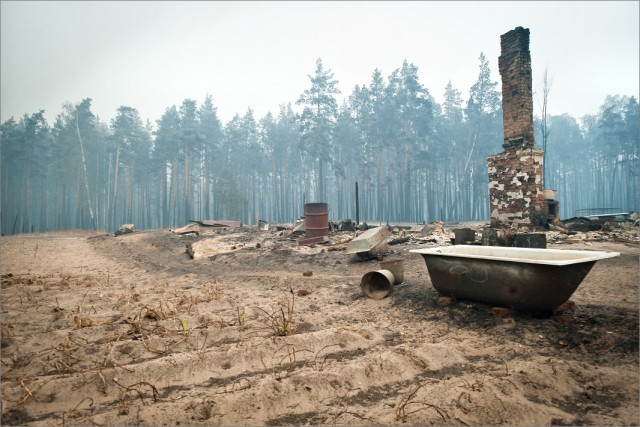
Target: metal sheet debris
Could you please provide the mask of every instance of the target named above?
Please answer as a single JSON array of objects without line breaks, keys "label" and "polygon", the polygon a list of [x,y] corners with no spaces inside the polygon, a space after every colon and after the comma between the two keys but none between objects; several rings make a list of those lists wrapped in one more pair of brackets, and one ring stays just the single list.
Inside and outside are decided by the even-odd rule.
[{"label": "metal sheet debris", "polygon": [[194,234],[198,235],[200,231],[200,228],[198,224],[192,223],[191,224],[187,224],[186,226],[170,230],[174,233],[181,235],[190,234]]},{"label": "metal sheet debris", "polygon": [[241,221],[227,220],[201,220],[203,221],[195,220],[189,220],[189,222],[196,223],[202,226],[217,227],[230,227],[237,228],[242,226]]}]

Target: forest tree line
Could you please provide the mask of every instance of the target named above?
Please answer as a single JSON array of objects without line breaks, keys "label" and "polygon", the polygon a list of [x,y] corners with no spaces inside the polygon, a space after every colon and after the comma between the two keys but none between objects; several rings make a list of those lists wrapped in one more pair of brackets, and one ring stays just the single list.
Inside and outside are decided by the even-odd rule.
[{"label": "forest tree line", "polygon": [[[489,220],[487,157],[502,151],[503,138],[501,96],[497,82],[491,80],[489,62],[480,54],[478,78],[465,100],[449,81],[440,105],[418,79],[418,68],[406,61],[386,77],[376,68],[368,84],[357,85],[339,106],[336,96],[340,95],[333,73],[318,59],[309,86],[295,102],[299,114],[290,103],[281,106],[277,115],[269,113],[258,120],[251,109],[222,124],[210,94],[200,104],[192,98],[167,108],[154,127],[141,119],[135,107],[120,106],[114,119],[104,124],[91,111],[91,98],[64,105],[52,124],[47,122],[43,110],[17,119],[11,118],[0,124],[1,234],[70,229],[96,229],[113,231],[127,222],[139,229],[184,226],[189,220],[230,219],[256,225],[258,218],[271,222],[292,222],[303,214],[305,202],[327,202],[330,220],[355,219],[355,183],[359,189],[360,219],[385,222],[460,221]],[[575,118],[565,114],[546,117],[545,188],[557,189],[561,218],[571,218],[577,209],[604,207],[638,211],[639,114],[637,100],[632,96],[607,96],[598,114]],[[535,118],[536,146],[541,147],[542,120]]]}]

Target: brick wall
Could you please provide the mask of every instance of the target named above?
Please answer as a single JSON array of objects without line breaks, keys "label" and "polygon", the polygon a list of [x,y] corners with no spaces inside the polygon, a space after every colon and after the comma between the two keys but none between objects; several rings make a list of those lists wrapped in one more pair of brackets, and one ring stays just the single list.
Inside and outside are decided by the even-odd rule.
[{"label": "brick wall", "polygon": [[502,99],[504,134],[503,152],[488,158],[489,185],[491,225],[496,227],[515,226],[531,227],[543,225],[546,219],[546,209],[543,196],[542,177],[543,151],[534,149],[532,85],[531,59],[529,49],[529,30],[520,27],[501,35],[501,54],[499,58],[499,69],[502,80]]},{"label": "brick wall", "polygon": [[506,151],[488,158],[489,186],[491,221],[492,226],[499,227],[515,225],[525,227],[541,226],[546,219],[546,209],[544,203],[542,184],[542,173],[543,151],[535,149],[519,149]]}]

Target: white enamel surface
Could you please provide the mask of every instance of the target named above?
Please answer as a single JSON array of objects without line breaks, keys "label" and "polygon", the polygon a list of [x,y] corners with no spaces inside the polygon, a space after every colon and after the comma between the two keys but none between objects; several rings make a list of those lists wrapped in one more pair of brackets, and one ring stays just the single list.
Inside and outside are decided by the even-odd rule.
[{"label": "white enamel surface", "polygon": [[480,259],[521,263],[553,265],[560,266],[600,260],[615,257],[621,255],[617,252],[575,250],[543,249],[491,246],[466,245],[456,245],[451,246],[423,249],[417,249],[411,250],[408,252],[424,255],[440,256],[461,258]]}]

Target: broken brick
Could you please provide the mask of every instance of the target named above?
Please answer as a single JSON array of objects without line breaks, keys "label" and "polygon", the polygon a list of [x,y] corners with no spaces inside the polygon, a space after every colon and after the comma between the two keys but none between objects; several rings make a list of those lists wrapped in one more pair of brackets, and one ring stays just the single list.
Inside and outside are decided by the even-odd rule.
[{"label": "broken brick", "polygon": [[515,314],[514,310],[508,308],[500,307],[492,307],[491,312],[494,317],[503,318],[510,318],[515,316]]},{"label": "broken brick", "polygon": [[568,324],[571,322],[571,318],[569,315],[563,314],[565,315],[555,315],[551,317],[553,320],[561,324]]},{"label": "broken brick", "polygon": [[445,296],[441,296],[437,298],[436,303],[439,306],[447,306],[451,304],[453,298]]},{"label": "broken brick", "polygon": [[573,311],[574,310],[576,305],[573,301],[570,300],[560,305],[552,310],[553,314],[561,314],[569,311]]}]

